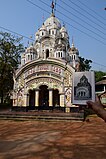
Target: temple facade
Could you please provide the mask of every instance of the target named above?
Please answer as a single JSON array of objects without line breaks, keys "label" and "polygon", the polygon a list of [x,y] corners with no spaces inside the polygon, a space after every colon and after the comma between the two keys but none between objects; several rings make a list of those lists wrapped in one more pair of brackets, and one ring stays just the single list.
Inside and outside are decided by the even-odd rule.
[{"label": "temple facade", "polygon": [[35,37],[35,42],[29,46],[21,56],[21,64],[14,74],[14,79],[13,102],[13,108],[15,109],[16,107],[25,108],[29,108],[29,109],[33,108],[37,109],[54,108],[58,107],[63,108],[66,112],[70,111],[73,106],[71,99],[72,95],[72,82],[73,72],[78,71],[79,65],[79,52],[77,48],[75,47],[73,41],[70,48],[69,37],[66,27],[61,25],[60,21],[56,18],[53,12],[52,13],[48,19],[43,23],[40,29],[36,32]]}]

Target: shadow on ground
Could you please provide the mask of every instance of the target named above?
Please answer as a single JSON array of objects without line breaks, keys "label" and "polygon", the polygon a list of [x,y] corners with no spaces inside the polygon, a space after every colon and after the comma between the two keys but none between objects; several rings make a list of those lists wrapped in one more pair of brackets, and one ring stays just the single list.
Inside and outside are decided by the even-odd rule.
[{"label": "shadow on ground", "polygon": [[31,121],[18,122],[9,120],[1,120],[0,123],[0,159],[95,159],[105,159],[106,157],[106,127],[104,121],[98,118],[90,118],[90,122],[66,122],[61,121],[55,122]]}]

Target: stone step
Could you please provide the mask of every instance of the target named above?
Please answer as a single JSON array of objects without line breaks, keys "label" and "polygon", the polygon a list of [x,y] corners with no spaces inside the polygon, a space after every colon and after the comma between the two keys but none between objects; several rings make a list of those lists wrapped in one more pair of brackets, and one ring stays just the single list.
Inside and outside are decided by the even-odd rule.
[{"label": "stone step", "polygon": [[50,113],[46,114],[38,114],[40,113],[36,114],[26,114],[22,113],[24,114],[14,113],[15,114],[11,113],[8,114],[4,113],[0,113],[0,119],[6,119],[21,120],[51,120],[49,121],[58,120],[62,120],[66,121],[65,120],[67,121],[72,120],[83,121],[84,119],[84,115],[82,114],[77,114],[79,113],[75,114],[71,113],[65,114],[67,113],[63,113],[59,114],[61,113],[51,114],[52,113],[48,114]]}]

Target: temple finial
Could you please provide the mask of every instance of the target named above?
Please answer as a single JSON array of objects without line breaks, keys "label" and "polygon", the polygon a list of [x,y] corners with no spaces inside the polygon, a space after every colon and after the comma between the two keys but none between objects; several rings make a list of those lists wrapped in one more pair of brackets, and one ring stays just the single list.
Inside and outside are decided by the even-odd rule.
[{"label": "temple finial", "polygon": [[72,35],[72,48],[74,45],[74,39]]},{"label": "temple finial", "polygon": [[72,35],[72,45],[74,43],[74,39]]},{"label": "temple finial", "polygon": [[55,5],[54,6],[54,1],[52,0],[51,9],[52,7],[52,13],[54,13],[54,9]]},{"label": "temple finial", "polygon": [[44,24],[44,12],[42,18]]}]

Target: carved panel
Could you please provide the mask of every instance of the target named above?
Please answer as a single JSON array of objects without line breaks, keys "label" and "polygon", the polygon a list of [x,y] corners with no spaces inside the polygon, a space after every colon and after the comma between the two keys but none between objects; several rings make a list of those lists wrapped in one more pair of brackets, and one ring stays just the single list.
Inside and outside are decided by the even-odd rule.
[{"label": "carved panel", "polygon": [[64,84],[65,86],[69,86],[69,77],[70,75],[68,71],[66,70],[64,74],[65,74],[64,80]]},{"label": "carved panel", "polygon": [[39,88],[40,85],[46,85],[50,88],[56,89],[60,89],[61,88],[61,84],[63,84],[59,81],[51,78],[37,78],[39,79],[35,79],[27,83],[28,88],[32,89],[30,88],[34,89],[35,88]]},{"label": "carved panel", "polygon": [[72,87],[68,87],[70,88],[65,88],[65,96],[66,102],[66,106],[70,107],[72,105],[71,101],[72,91]]},{"label": "carved panel", "polygon": [[18,106],[22,106],[24,103],[24,89],[20,89],[17,95],[18,96],[17,105]]}]

